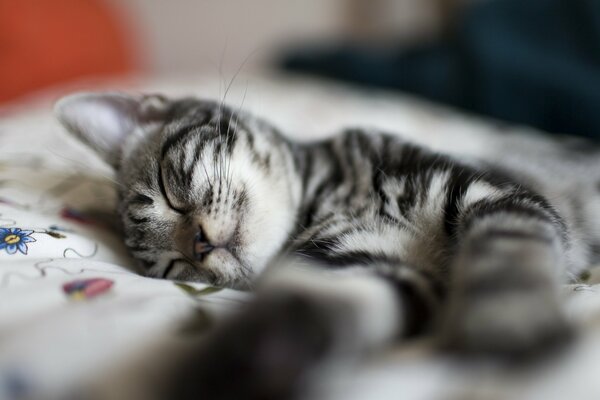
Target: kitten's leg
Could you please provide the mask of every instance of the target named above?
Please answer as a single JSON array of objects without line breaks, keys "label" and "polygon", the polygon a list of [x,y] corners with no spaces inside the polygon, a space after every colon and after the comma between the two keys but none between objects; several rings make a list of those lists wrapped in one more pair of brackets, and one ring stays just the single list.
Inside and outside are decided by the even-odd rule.
[{"label": "kitten's leg", "polygon": [[534,195],[514,193],[464,204],[456,222],[456,252],[452,267],[453,278],[448,312],[445,318],[445,342],[454,347],[479,352],[511,353],[516,355],[527,354],[568,337],[569,330],[559,303],[558,284],[563,276],[566,264],[567,232],[556,212],[542,199]]},{"label": "kitten's leg", "polygon": [[[342,362],[348,363],[369,349],[378,347],[415,327],[409,327],[406,322],[416,322],[402,317],[404,308],[414,310],[414,301],[419,310],[429,307],[431,299],[420,299],[421,283],[416,282],[414,288],[408,289],[412,284],[409,274],[398,273],[382,275],[374,268],[349,268],[341,272],[333,273],[315,269],[301,270],[290,269],[271,278],[258,292],[257,299],[239,314],[215,330],[214,334],[196,349],[191,351],[176,373],[170,395],[174,398],[205,398],[286,399],[301,394],[307,380],[313,382],[316,373],[320,380],[325,380],[329,366],[338,366]],[[401,267],[394,267],[395,272],[401,271]]]}]

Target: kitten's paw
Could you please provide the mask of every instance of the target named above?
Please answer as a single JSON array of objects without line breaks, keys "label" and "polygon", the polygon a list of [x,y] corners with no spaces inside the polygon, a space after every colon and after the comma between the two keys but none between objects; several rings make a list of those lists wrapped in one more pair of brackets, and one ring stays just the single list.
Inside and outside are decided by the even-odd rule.
[{"label": "kitten's paw", "polygon": [[330,336],[327,321],[317,305],[306,298],[291,294],[284,294],[261,299],[253,304],[239,316],[220,327],[180,366],[169,389],[171,398],[186,399],[204,398],[209,399],[292,399],[303,387],[304,380],[308,372],[325,357],[330,345]]},{"label": "kitten's paw", "polygon": [[517,290],[480,296],[476,299],[465,299],[459,304],[455,304],[447,317],[442,335],[444,346],[467,353],[500,355],[512,358],[523,358],[534,357],[561,347],[573,337],[573,329],[566,319],[553,293],[547,292]]}]

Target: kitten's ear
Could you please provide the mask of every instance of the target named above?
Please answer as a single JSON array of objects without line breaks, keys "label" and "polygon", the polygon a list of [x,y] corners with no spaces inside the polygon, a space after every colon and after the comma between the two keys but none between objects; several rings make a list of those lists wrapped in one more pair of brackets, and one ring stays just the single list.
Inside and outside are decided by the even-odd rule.
[{"label": "kitten's ear", "polygon": [[167,109],[167,99],[161,96],[134,96],[114,92],[112,93],[78,93],[66,96],[57,101],[54,108],[55,115],[66,128],[79,139],[93,149],[106,161],[115,168],[118,168],[122,153],[124,143],[130,135],[140,133],[146,123],[157,122],[163,118]]}]

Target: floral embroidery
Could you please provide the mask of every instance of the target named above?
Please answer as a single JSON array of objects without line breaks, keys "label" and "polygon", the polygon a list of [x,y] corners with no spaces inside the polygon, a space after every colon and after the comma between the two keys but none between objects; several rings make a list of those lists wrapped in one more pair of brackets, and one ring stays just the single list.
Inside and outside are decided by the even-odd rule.
[{"label": "floral embroidery", "polygon": [[89,279],[84,279],[76,280],[66,283],[62,286],[63,292],[69,296],[72,300],[83,300],[92,298],[107,292],[113,285],[115,281],[103,278],[93,278]]},{"label": "floral embroidery", "polygon": [[0,251],[5,249],[8,254],[14,254],[18,251],[23,254],[27,254],[28,249],[27,244],[28,243],[37,241],[33,237],[29,236],[35,231],[31,230],[22,230],[19,228],[0,228]]}]

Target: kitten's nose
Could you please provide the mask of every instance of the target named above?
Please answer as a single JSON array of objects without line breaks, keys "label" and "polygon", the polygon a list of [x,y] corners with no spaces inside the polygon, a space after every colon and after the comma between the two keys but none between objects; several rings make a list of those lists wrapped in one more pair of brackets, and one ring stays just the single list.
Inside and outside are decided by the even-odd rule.
[{"label": "kitten's nose", "polygon": [[202,231],[200,231],[195,235],[194,239],[193,250],[195,260],[201,261],[208,253],[214,249],[214,246],[209,243],[206,237]]}]

